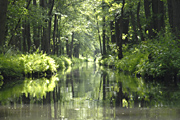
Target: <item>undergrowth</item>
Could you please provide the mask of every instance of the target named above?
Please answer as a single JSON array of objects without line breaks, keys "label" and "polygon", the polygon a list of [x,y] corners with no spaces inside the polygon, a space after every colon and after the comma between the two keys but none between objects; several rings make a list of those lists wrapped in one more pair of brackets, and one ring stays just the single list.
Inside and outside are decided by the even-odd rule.
[{"label": "undergrowth", "polygon": [[54,55],[48,56],[46,54],[40,53],[35,53],[31,54],[25,54],[27,55],[21,54],[13,54],[15,55],[9,54],[4,54],[6,55],[1,54],[0,57],[0,80],[12,78],[21,78],[25,76],[28,77],[28,76],[31,77],[31,76],[36,77],[43,77],[47,75],[51,75],[56,72],[57,72],[57,68],[59,70],[61,70],[76,63],[80,63],[84,61],[83,59],[75,58],[73,58],[71,59],[65,56],[60,56],[58,57]]},{"label": "undergrowth", "polygon": [[55,60],[45,54],[39,54],[33,53],[35,54],[19,55],[0,55],[0,75],[3,76],[4,79],[13,78],[20,78],[26,76],[31,76],[34,74],[38,75],[43,74],[51,74],[57,71],[58,66],[59,65],[55,63]]},{"label": "undergrowth", "polygon": [[168,79],[176,79],[179,75],[180,77],[180,47],[178,47],[179,43],[178,40],[174,40],[174,39],[170,33],[165,35],[160,35],[155,39],[151,40],[143,41],[139,44],[137,44],[128,49],[123,53],[124,57],[120,60],[116,59],[115,57],[111,57],[111,56],[104,59],[100,60],[101,65],[108,65],[115,64],[117,70],[121,70],[131,73],[129,74],[139,75],[145,77],[160,78],[164,78],[168,77]]}]

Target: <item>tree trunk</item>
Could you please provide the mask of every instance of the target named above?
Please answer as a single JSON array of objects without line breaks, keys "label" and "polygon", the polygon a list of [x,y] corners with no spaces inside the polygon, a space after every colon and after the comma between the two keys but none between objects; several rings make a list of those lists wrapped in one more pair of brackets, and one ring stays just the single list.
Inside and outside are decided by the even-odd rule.
[{"label": "tree trunk", "polygon": [[6,32],[5,28],[6,30],[5,24],[6,26],[6,17],[8,2],[8,0],[0,0],[0,17],[1,15],[0,20],[0,53],[4,51],[2,50],[1,52],[1,50],[3,47],[5,39],[5,30]]},{"label": "tree trunk", "polygon": [[69,45],[68,41],[69,41],[67,36],[66,41],[66,53],[69,57]]},{"label": "tree trunk", "polygon": [[[103,54],[102,51],[102,46],[100,33],[99,24],[97,17],[97,15],[95,18],[97,22],[96,21],[97,26],[98,36],[100,45],[100,49],[101,55]],[[96,11],[96,9],[94,9],[94,14]]]},{"label": "tree trunk", "polygon": [[79,58],[79,53],[80,43],[79,42],[75,44],[74,51],[74,57]]},{"label": "tree trunk", "polygon": [[54,5],[54,0],[49,0],[48,5],[49,5],[49,9],[50,9],[48,13],[49,18],[47,30],[48,36],[46,46],[47,47],[46,50],[47,53],[50,54],[50,50],[51,46],[50,43],[51,37],[51,33],[52,19],[52,12]]},{"label": "tree trunk", "polygon": [[137,43],[138,39],[137,35],[137,31],[135,19],[135,16],[132,10],[132,6],[130,12],[131,19],[131,23],[133,31],[133,33],[132,38],[135,43]]},{"label": "tree trunk", "polygon": [[[40,41],[39,37],[40,33],[39,30],[41,29],[39,25],[39,27],[35,27],[38,25],[35,23],[33,25],[33,38],[34,46],[34,50],[37,50],[40,44]],[[33,0],[33,4],[36,8],[37,4],[36,0]]]},{"label": "tree trunk", "polygon": [[28,19],[25,27],[27,28],[25,28],[26,30],[26,35],[28,48],[28,52],[30,52],[31,44],[31,39],[30,26],[29,20]]},{"label": "tree trunk", "polygon": [[139,0],[137,8],[137,24],[139,29],[141,40],[144,41],[144,36],[142,30],[140,18],[139,11],[140,13],[140,9],[141,3],[140,5],[141,2]]},{"label": "tree trunk", "polygon": [[123,41],[122,36],[123,30],[124,16],[124,12],[125,0],[123,0],[123,4],[121,9],[121,17],[118,16],[120,16],[118,13],[116,16],[115,26],[116,36],[116,41],[118,52],[118,58],[121,59],[123,58],[122,49],[122,42],[123,44],[122,39]]},{"label": "tree trunk", "polygon": [[153,31],[153,36],[156,36],[156,33],[158,29],[158,0],[152,0],[152,11],[153,15],[152,13],[153,23],[153,28],[155,31],[154,33]]},{"label": "tree trunk", "polygon": [[26,33],[26,19],[22,26],[23,27],[22,31],[23,43],[23,53],[27,52],[27,46]]},{"label": "tree trunk", "polygon": [[173,11],[172,0],[167,0],[168,7],[168,11],[169,23],[172,30],[173,28]]},{"label": "tree trunk", "polygon": [[[146,27],[146,31],[145,31],[148,35],[149,39],[150,38],[153,36],[152,25],[151,17],[150,6],[150,0],[144,0],[144,5],[146,20],[147,26]],[[147,32],[148,30],[148,34]]]},{"label": "tree trunk", "polygon": [[[104,14],[103,16],[103,25],[102,30],[103,28],[102,32],[103,31],[102,35],[103,39],[103,57],[105,57],[106,53],[106,37],[105,32],[106,34],[106,27],[105,29],[106,25],[105,21],[106,23],[105,16]],[[105,4],[104,0],[102,0],[102,11],[105,11]]]},{"label": "tree trunk", "polygon": [[74,32],[72,32],[72,39],[70,49],[70,56],[68,57],[72,58],[73,48],[74,36]]},{"label": "tree trunk", "polygon": [[180,0],[172,0],[173,10],[173,30],[177,38],[180,39],[180,13],[179,15],[180,9]]},{"label": "tree trunk", "polygon": [[115,35],[114,30],[115,29],[114,26],[114,21],[111,21],[110,23],[111,35],[111,41],[112,43],[116,43]]},{"label": "tree trunk", "polygon": [[118,58],[121,59],[123,58],[122,47],[123,40],[122,37],[123,30],[124,28],[123,27],[124,21],[123,17],[124,19],[124,12],[125,0],[123,0],[123,4],[121,10],[121,16],[122,18],[120,22],[120,36],[119,47]]},{"label": "tree trunk", "polygon": [[165,16],[164,2],[160,0],[158,0],[158,32],[162,30],[164,30],[165,26],[164,16]]},{"label": "tree trunk", "polygon": [[55,54],[55,50],[56,42],[55,40],[57,27],[57,15],[55,13],[54,25],[53,38],[53,54]]}]

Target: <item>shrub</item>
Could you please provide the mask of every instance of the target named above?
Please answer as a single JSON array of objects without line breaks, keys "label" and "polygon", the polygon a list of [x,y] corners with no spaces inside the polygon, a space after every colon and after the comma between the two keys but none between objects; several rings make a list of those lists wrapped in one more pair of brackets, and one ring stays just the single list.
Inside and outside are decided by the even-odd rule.
[{"label": "shrub", "polygon": [[55,61],[58,66],[58,69],[64,69],[65,67],[65,62],[61,59],[63,58],[59,57],[52,55],[54,56],[51,56]]},{"label": "shrub", "polygon": [[168,76],[170,79],[178,75],[180,75],[180,52],[179,54],[180,48],[177,46],[178,44],[179,43],[168,36],[166,34],[165,37],[160,36],[159,39],[159,41],[155,40],[151,40],[143,42],[141,44],[133,46],[125,55],[124,58],[123,58],[117,62],[116,67],[125,71],[127,71],[134,74],[139,74],[143,76],[151,76],[154,78],[164,78]]},{"label": "shrub", "polygon": [[8,78],[6,77],[10,76],[14,78],[17,77],[22,77],[23,75],[24,67],[24,63],[23,65],[22,61],[19,60],[19,57],[5,55],[1,55],[0,58],[0,68],[1,76],[2,74],[4,78]]},{"label": "shrub", "polygon": [[72,62],[73,64],[78,63],[82,63],[84,60],[85,62],[85,60],[78,58],[73,57],[72,60]]},{"label": "shrub", "polygon": [[35,73],[41,74],[50,73],[56,72],[57,70],[58,65],[55,62],[55,60],[45,54],[39,54],[33,53],[35,54],[20,55],[22,56],[18,55],[14,56],[10,55],[0,55],[0,68],[1,76],[3,76],[5,78],[13,78],[22,77],[25,73],[25,75],[29,74],[31,75]]},{"label": "shrub", "polygon": [[72,61],[68,58],[64,56],[60,56],[61,60],[65,62],[64,63],[65,67],[67,67],[71,65],[72,63]]},{"label": "shrub", "polygon": [[57,70],[58,65],[55,62],[55,60],[45,54],[37,54],[36,53],[32,54],[22,55],[22,57],[20,57],[21,61],[25,62],[24,63],[25,69],[25,74],[31,73],[35,73],[38,72],[38,73],[50,71],[52,72],[56,72]]}]

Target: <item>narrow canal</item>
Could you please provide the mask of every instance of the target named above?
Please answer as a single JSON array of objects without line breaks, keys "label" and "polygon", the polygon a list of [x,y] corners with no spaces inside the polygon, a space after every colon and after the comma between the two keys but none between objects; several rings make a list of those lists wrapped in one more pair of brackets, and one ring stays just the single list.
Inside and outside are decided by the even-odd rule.
[{"label": "narrow canal", "polygon": [[123,73],[118,73],[110,69],[100,67],[93,63],[84,63],[78,66],[75,66],[65,71],[66,72],[62,71],[57,74],[58,75],[51,78],[33,79],[28,79],[17,81],[2,85],[0,89],[0,120],[179,120],[180,116],[180,87],[169,84],[164,84],[156,82],[152,82],[146,81],[141,78],[137,78],[127,75]]}]

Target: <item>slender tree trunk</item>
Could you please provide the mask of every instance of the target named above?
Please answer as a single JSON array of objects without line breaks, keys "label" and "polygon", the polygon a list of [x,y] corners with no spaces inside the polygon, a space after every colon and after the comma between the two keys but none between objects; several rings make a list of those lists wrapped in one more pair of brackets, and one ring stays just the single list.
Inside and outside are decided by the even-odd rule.
[{"label": "slender tree trunk", "polygon": [[55,40],[57,27],[57,15],[55,14],[54,22],[54,26],[53,37],[53,54],[55,54],[55,50],[56,42]]},{"label": "slender tree trunk", "polygon": [[157,33],[158,29],[158,14],[159,16],[158,11],[158,0],[152,0],[152,11],[153,15],[152,13],[153,23],[153,30],[154,28],[155,32],[153,32],[153,37],[155,37]]},{"label": "slender tree trunk", "polygon": [[140,5],[141,1],[138,2],[137,11],[137,23],[139,30],[142,42],[143,40],[144,42],[144,35],[143,35],[141,23],[140,18],[139,11],[140,13],[140,9],[141,3]]},{"label": "slender tree trunk", "polygon": [[164,2],[160,0],[158,0],[158,31],[164,30],[165,26],[165,22],[164,18],[165,14]]},{"label": "slender tree trunk", "polygon": [[114,21],[111,21],[110,23],[111,35],[111,41],[112,43],[116,43],[115,35],[114,30],[115,30],[114,25]]},{"label": "slender tree trunk", "polygon": [[153,36],[152,25],[151,17],[150,6],[151,5],[150,0],[144,0],[144,5],[146,20],[147,25],[146,28],[146,32],[145,30],[146,34],[148,30],[148,37],[151,38]]},{"label": "slender tree trunk", "polygon": [[123,40],[122,42],[123,39],[122,38],[123,29],[124,19],[124,10],[125,0],[123,0],[123,4],[121,10],[121,17],[119,17],[119,14],[117,14],[115,20],[116,20],[115,23],[116,39],[116,41],[118,52],[118,58],[121,59],[123,58],[122,47]]},{"label": "slender tree trunk", "polygon": [[[39,38],[40,32],[39,32],[41,28],[40,26],[38,27],[36,26],[38,26],[35,22],[33,25],[33,37],[34,47],[35,45],[34,50],[37,50],[40,44],[40,39]],[[37,7],[37,3],[36,0],[33,0],[33,4],[36,8]]]},{"label": "slender tree trunk", "polygon": [[137,43],[138,39],[137,35],[137,31],[135,19],[135,16],[132,10],[132,6],[131,8],[130,13],[131,18],[131,22],[133,31],[133,36],[132,37],[134,42]]},{"label": "slender tree trunk", "polygon": [[28,48],[28,52],[30,52],[31,44],[31,39],[30,26],[29,20],[27,20],[26,27],[25,25],[26,29],[25,27],[26,31],[27,42]]},{"label": "slender tree trunk", "polygon": [[6,26],[6,17],[8,2],[8,0],[0,0],[0,17],[1,15],[0,19],[0,53],[4,51],[2,50],[1,50],[3,47],[5,39],[5,33],[6,29],[5,31],[6,27],[5,24]]},{"label": "slender tree trunk", "polygon": [[[97,26],[98,36],[100,45],[100,49],[101,55],[103,55],[102,50],[102,46],[100,33],[99,24],[97,17],[97,15],[95,18],[97,22],[96,21]],[[96,9],[94,9],[94,14],[96,11]]]},{"label": "slender tree trunk", "polygon": [[60,14],[59,19],[57,19],[57,31],[56,44],[56,48],[57,56],[61,55],[62,50],[61,43],[61,38],[60,40],[61,35],[61,31],[58,26],[60,25],[61,21],[61,16]]},{"label": "slender tree trunk", "polygon": [[70,50],[70,56],[68,57],[72,58],[73,48],[74,36],[74,32],[72,32],[72,38]]},{"label": "slender tree trunk", "polygon": [[48,39],[47,37],[46,49],[47,47],[46,51],[49,55],[50,54],[51,46],[50,41],[51,43],[51,33],[52,21],[52,17],[50,16],[48,23],[47,31],[47,35]]},{"label": "slender tree trunk", "polygon": [[22,31],[23,43],[23,53],[27,52],[27,46],[26,33],[26,19],[22,26],[23,27]]},{"label": "slender tree trunk", "polygon": [[180,13],[179,15],[180,9],[180,0],[172,0],[173,10],[173,30],[177,38],[180,39]]},{"label": "slender tree trunk", "polygon": [[[48,26],[47,22],[49,21],[45,20],[45,24],[42,29],[43,29],[42,32],[41,45],[41,49],[44,50],[42,51],[47,53],[48,51],[48,33],[47,29],[48,31]],[[46,8],[47,5],[47,1],[45,0],[40,0],[40,6],[43,7],[46,11],[47,7]]]},{"label": "slender tree trunk", "polygon": [[49,7],[50,9],[48,14],[49,18],[47,31],[48,33],[48,37],[46,47],[47,47],[46,51],[49,55],[50,54],[51,44],[50,45],[51,37],[51,33],[52,19],[52,12],[54,5],[54,0],[49,0],[48,5],[51,5]]},{"label": "slender tree trunk", "polygon": [[120,37],[119,39],[120,35],[120,15],[118,14],[116,14],[115,19],[115,32],[116,44],[118,48],[119,44],[119,41]]},{"label": "slender tree trunk", "polygon": [[79,53],[80,43],[79,42],[75,44],[74,51],[74,57],[79,58]]},{"label": "slender tree trunk", "polygon": [[[103,33],[102,32],[103,36],[102,35],[103,39],[103,57],[105,57],[106,53],[106,25],[105,21],[106,23],[105,16],[104,14],[103,19],[103,29],[102,27],[103,31],[102,29]],[[102,11],[105,11],[105,4],[104,0],[102,0]]]},{"label": "slender tree trunk", "polygon": [[98,20],[97,19],[97,23],[98,35],[100,46],[101,55],[103,55],[102,50],[102,46],[100,33]]},{"label": "slender tree trunk", "polygon": [[119,48],[118,58],[121,59],[123,58],[122,47],[123,40],[122,37],[123,30],[124,28],[123,27],[124,21],[123,17],[124,19],[124,12],[125,0],[123,0],[123,4],[121,10],[121,16],[122,18],[120,22],[120,35]]},{"label": "slender tree trunk", "polygon": [[69,41],[67,36],[66,41],[66,53],[69,57],[69,45],[68,41]]},{"label": "slender tree trunk", "polygon": [[168,7],[168,11],[169,23],[172,30],[173,27],[173,11],[172,0],[167,0]]}]

